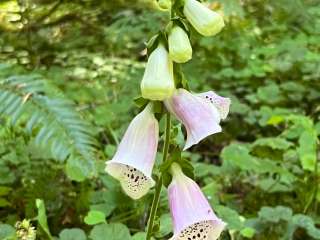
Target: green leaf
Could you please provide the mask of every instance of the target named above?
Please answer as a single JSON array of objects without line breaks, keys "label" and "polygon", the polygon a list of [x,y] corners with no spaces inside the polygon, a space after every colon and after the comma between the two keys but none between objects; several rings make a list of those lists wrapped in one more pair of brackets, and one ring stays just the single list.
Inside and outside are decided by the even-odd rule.
[{"label": "green leaf", "polygon": [[89,160],[81,157],[82,156],[70,156],[67,161],[66,166],[66,173],[68,177],[72,180],[80,182],[85,180],[86,178],[92,175],[95,168],[95,166],[93,162],[93,160]]},{"label": "green leaf", "polygon": [[69,229],[64,229],[60,232],[59,236],[59,240],[86,240],[87,238],[84,231],[82,229],[76,228],[73,228]]},{"label": "green leaf", "polygon": [[291,221],[294,225],[305,229],[307,231],[308,235],[314,238],[315,239],[320,239],[320,229],[315,227],[315,224],[312,218],[308,216],[301,214],[298,214],[294,215]]},{"label": "green leaf", "polygon": [[104,223],[106,217],[104,213],[99,211],[94,210],[90,210],[92,211],[89,211],[87,215],[84,219],[84,222],[89,225],[95,225],[100,223]]},{"label": "green leaf", "polygon": [[131,240],[131,237],[128,228],[124,225],[120,223],[112,223],[110,224],[103,224],[97,225],[91,230],[90,235],[91,240]]},{"label": "green leaf", "polygon": [[248,238],[252,238],[254,235],[256,231],[255,230],[255,229],[248,227],[243,228],[240,232],[240,234],[244,237]]},{"label": "green leaf", "polygon": [[274,208],[270,207],[262,207],[259,212],[258,214],[259,216],[262,220],[274,223],[278,223],[280,220],[289,221],[292,217],[292,211],[290,208],[282,206],[278,206]]},{"label": "green leaf", "polygon": [[313,130],[307,130],[302,133],[302,134],[299,139],[299,145],[298,152],[302,166],[304,170],[315,171],[315,166],[317,159],[317,135],[315,131]]},{"label": "green leaf", "polygon": [[12,189],[13,188],[2,186],[0,186],[0,196],[4,196],[8,195],[8,194]]},{"label": "green leaf", "polygon": [[258,88],[257,95],[259,99],[267,103],[274,104],[281,102],[283,100],[283,96],[282,98],[281,93],[279,87],[275,84],[271,84],[266,86],[260,87]]},{"label": "green leaf", "polygon": [[9,203],[11,202],[9,202],[5,199],[0,197],[0,207],[4,207],[12,205]]},{"label": "green leaf", "polygon": [[15,228],[10,225],[6,224],[1,224],[0,222],[0,239],[3,240],[11,240],[15,235]]},{"label": "green leaf", "polygon": [[222,150],[221,156],[224,162],[228,163],[234,166],[236,166],[243,170],[252,170],[259,169],[259,164],[257,160],[252,156],[249,154],[249,150],[245,145],[237,144],[234,143],[227,146]]},{"label": "green leaf", "polygon": [[290,142],[283,138],[277,137],[271,137],[267,138],[260,138],[255,141],[252,146],[254,147],[257,146],[266,146],[276,150],[276,149],[281,150],[285,150],[293,146],[293,143]]},{"label": "green leaf", "polygon": [[[134,234],[132,238],[132,240],[145,240],[146,238],[146,233],[144,232],[139,232],[135,234]],[[151,239],[152,240],[154,240],[153,236]]]},{"label": "green leaf", "polygon": [[47,235],[48,236],[50,240],[53,239],[53,238],[50,232],[47,221],[47,217],[45,207],[44,201],[41,199],[36,199],[36,204],[38,211],[37,220],[41,227]]},{"label": "green leaf", "polygon": [[172,230],[172,222],[171,215],[167,213],[166,214],[162,214],[160,217],[160,228],[158,232],[155,236],[158,238],[165,238],[165,236],[169,234]]},{"label": "green leaf", "polygon": [[232,230],[236,230],[240,231],[244,226],[244,221],[238,213],[234,210],[230,208],[220,205],[219,205],[214,208],[223,221],[227,223],[227,225],[228,229]]}]

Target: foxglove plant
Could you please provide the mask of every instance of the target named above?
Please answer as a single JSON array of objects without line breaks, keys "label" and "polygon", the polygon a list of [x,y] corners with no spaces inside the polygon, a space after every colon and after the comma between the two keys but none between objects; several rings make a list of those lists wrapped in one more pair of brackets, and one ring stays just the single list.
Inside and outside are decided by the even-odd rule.
[{"label": "foxglove plant", "polygon": [[[224,26],[223,17],[205,6],[196,0],[158,0],[159,7],[163,10],[170,10],[170,22],[166,28],[150,39],[147,46],[148,54],[148,59],[143,77],[140,85],[142,98],[141,105],[144,109],[133,119],[124,135],[112,160],[107,162],[106,172],[115,178],[119,180],[124,192],[133,199],[138,199],[145,195],[155,185],[154,193],[148,220],[146,240],[150,240],[153,234],[162,185],[168,186],[168,190],[171,214],[174,226],[174,234],[171,240],[217,240],[226,224],[216,216],[206,198],[197,184],[183,173],[181,161],[178,156],[182,154],[180,149],[170,136],[171,122],[171,114],[185,126],[187,138],[183,151],[196,144],[208,136],[223,131],[219,123],[227,117],[231,102],[229,98],[222,97],[211,91],[200,93],[194,93],[190,91],[178,64],[189,61],[192,57],[192,49],[189,37],[189,31],[190,25],[204,36],[211,36],[217,34]],[[155,182],[152,177],[152,172],[157,152],[159,129],[158,119],[166,115],[162,161]],[[165,177],[169,172],[173,176],[170,185]],[[169,152],[171,142],[174,150]],[[169,155],[171,161],[167,161]]]}]

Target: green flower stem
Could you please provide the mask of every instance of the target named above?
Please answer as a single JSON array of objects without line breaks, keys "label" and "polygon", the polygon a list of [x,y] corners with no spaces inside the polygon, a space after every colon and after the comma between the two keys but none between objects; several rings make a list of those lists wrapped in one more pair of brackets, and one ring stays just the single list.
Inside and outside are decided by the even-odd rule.
[{"label": "green flower stem", "polygon": [[[163,180],[161,172],[159,178],[156,184],[155,191],[153,199],[149,218],[148,223],[146,240],[150,240],[152,235],[153,230],[154,222],[159,204],[161,190],[163,181]],[[167,159],[170,142],[170,134],[171,122],[170,113],[166,113],[166,123],[165,136],[165,140],[163,150],[163,164]]]}]

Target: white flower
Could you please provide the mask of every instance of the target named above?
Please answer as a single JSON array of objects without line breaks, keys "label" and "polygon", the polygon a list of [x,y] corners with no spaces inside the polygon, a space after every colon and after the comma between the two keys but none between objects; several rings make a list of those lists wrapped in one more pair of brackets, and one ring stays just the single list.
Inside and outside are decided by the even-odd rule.
[{"label": "white flower", "polygon": [[160,43],[157,48],[151,53],[149,57],[141,84],[141,91],[143,97],[151,100],[158,100],[160,101],[170,97],[173,93],[175,89],[173,74],[173,64],[169,57],[169,55],[165,47]]},{"label": "white flower", "polygon": [[184,8],[183,10],[184,14],[193,27],[201,34],[205,36],[212,36],[220,32],[225,25],[224,22],[223,17],[219,14],[218,13],[211,10],[199,2],[195,0],[186,0],[185,3]]},{"label": "white flower", "polygon": [[171,31],[168,38],[169,50],[169,54],[172,60],[178,63],[182,63],[186,62],[192,58],[192,48],[187,34],[183,29],[178,26],[174,26]]}]

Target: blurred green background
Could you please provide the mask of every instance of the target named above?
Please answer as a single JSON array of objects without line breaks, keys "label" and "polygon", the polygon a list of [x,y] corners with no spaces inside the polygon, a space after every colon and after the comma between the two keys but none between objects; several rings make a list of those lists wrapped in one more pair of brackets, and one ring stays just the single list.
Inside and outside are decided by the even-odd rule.
[{"label": "blurred green background", "polygon": [[[152,191],[139,201],[132,201],[121,192],[118,182],[104,173],[104,161],[113,157],[116,146],[133,116],[139,111],[132,100],[139,95],[139,87],[146,60],[145,42],[168,23],[168,13],[157,9],[155,2],[148,0],[73,0],[0,0],[0,239],[17,239],[18,234],[32,236],[32,230],[23,219],[29,220],[37,229],[37,239],[82,240],[142,240],[152,199]],[[223,132],[207,138],[184,155],[194,166],[196,178],[217,214],[229,225],[220,239],[295,240],[320,239],[320,175],[319,171],[320,99],[320,0],[213,0],[208,2],[211,8],[223,13],[226,23],[224,30],[215,37],[205,38],[192,31],[193,59],[182,67],[192,90],[196,92],[211,90],[232,99],[231,113],[223,125]],[[161,197],[156,239],[169,239],[172,231],[166,192],[164,188]],[[183,142],[183,128],[175,121],[174,132],[179,142]],[[163,121],[159,130],[163,133]]]}]

